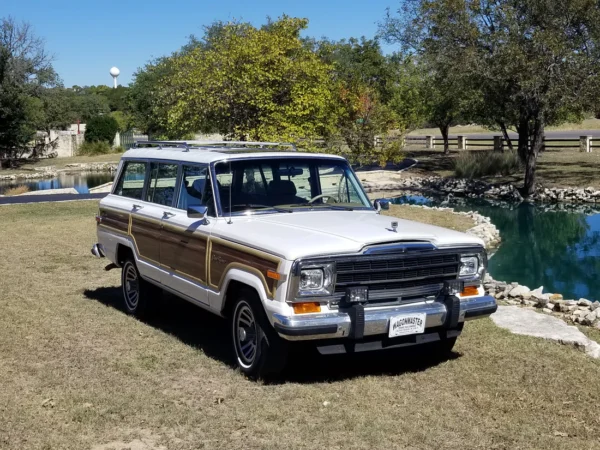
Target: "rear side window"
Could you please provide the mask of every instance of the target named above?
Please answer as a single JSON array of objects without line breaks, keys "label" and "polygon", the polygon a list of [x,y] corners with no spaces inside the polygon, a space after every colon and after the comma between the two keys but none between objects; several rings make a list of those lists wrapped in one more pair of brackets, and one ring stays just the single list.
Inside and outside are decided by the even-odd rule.
[{"label": "rear side window", "polygon": [[175,195],[178,168],[178,164],[156,163],[151,163],[150,170],[150,183],[147,192],[146,201],[155,203],[166,206],[172,206]]},{"label": "rear side window", "polygon": [[126,161],[121,176],[118,182],[114,193],[117,195],[134,199],[141,200],[142,198],[147,165],[145,162],[138,162]]}]

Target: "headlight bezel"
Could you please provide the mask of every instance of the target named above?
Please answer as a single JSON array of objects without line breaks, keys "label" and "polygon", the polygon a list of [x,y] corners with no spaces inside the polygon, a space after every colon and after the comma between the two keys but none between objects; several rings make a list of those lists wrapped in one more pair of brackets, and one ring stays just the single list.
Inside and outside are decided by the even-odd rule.
[{"label": "headlight bezel", "polygon": [[[487,255],[485,251],[481,252],[477,252],[461,253],[459,256],[459,265],[457,278],[460,280],[469,282],[470,281],[483,281],[487,268]],[[468,259],[470,258],[476,258],[477,264],[476,270],[472,273],[461,275],[461,271],[463,264],[463,259]]]},{"label": "headlight bezel", "polygon": [[[335,262],[319,262],[301,261],[294,267],[290,287],[291,298],[300,301],[304,301],[308,298],[317,297],[326,297],[334,295],[336,277]],[[301,273],[308,270],[321,270],[323,274],[323,284],[318,288],[308,289],[301,286]]]}]

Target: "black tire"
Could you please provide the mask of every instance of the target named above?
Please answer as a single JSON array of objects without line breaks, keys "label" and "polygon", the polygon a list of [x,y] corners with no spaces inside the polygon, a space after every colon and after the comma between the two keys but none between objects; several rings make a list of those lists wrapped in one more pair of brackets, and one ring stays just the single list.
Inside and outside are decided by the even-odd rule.
[{"label": "black tire", "polygon": [[124,309],[126,313],[138,317],[143,317],[149,313],[156,297],[156,293],[159,289],[143,279],[140,274],[135,262],[132,258],[127,258],[122,266],[121,279]]},{"label": "black tire", "polygon": [[439,341],[429,344],[428,353],[431,357],[438,359],[446,358],[451,355],[453,348],[456,343],[457,339],[456,337],[452,338],[443,338]]},{"label": "black tire", "polygon": [[239,368],[244,374],[253,379],[267,379],[278,376],[287,364],[288,348],[288,343],[277,334],[269,322],[256,292],[251,289],[241,289],[235,301],[230,320],[230,327],[235,360]]}]

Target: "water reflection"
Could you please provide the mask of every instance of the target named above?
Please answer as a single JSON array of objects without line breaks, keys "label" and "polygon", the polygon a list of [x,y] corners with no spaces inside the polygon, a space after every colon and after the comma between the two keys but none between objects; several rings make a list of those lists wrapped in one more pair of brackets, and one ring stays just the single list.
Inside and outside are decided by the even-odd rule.
[{"label": "water reflection", "polygon": [[7,189],[16,186],[26,185],[30,191],[53,189],[68,188],[73,187],[80,193],[88,193],[89,189],[103,184],[113,180],[114,174],[110,173],[84,172],[66,173],[60,172],[57,177],[49,179],[29,180],[0,181],[0,195]]},{"label": "water reflection", "polygon": [[[492,276],[498,280],[515,281],[533,288],[544,285],[544,292],[558,292],[570,298],[600,299],[600,286],[597,281],[600,276],[600,208],[585,206],[586,213],[555,210],[543,206],[524,203],[518,205],[503,203],[492,204],[488,202],[464,199],[451,200],[447,199],[443,202],[461,211],[474,210],[490,218],[500,231],[502,244],[489,262],[489,270]],[[427,198],[425,202],[421,196],[413,200],[409,197],[395,199],[395,203],[425,203],[438,206],[444,200]]]}]

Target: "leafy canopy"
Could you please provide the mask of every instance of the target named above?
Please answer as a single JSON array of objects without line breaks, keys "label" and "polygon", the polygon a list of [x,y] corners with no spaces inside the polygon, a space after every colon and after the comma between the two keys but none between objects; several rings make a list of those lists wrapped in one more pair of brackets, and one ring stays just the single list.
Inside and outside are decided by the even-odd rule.
[{"label": "leafy canopy", "polygon": [[323,134],[328,125],[328,106],[331,100],[330,80],[329,75],[331,67],[307,47],[300,38],[300,31],[307,27],[308,20],[284,16],[258,29],[247,23],[228,23],[209,28],[202,41],[185,53],[172,57],[172,70],[167,70],[168,76],[162,78],[157,109],[167,111],[164,127],[169,135],[176,137],[193,131],[218,132],[231,138],[259,140],[278,139],[296,141],[302,138],[309,139]]}]

